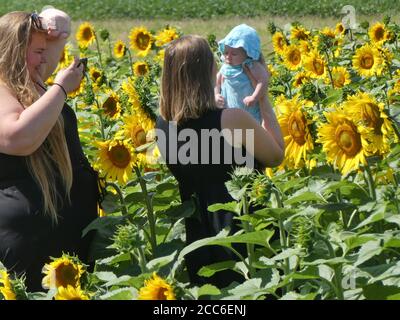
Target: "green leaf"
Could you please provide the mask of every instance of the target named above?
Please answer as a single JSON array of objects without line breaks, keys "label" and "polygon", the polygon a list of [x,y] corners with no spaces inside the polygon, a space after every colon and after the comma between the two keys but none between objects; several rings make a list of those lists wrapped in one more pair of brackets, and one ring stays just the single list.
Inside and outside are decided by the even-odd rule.
[{"label": "green leaf", "polygon": [[212,285],[208,284],[207,284],[205,285],[204,285],[198,289],[198,294],[197,292],[198,297],[209,295],[209,296],[216,295],[220,295],[221,293],[221,291],[216,287]]},{"label": "green leaf", "polygon": [[317,292],[305,294],[300,294],[292,291],[287,293],[283,296],[282,296],[280,300],[315,300],[316,297],[318,293]]},{"label": "green leaf", "polygon": [[374,283],[366,286],[363,289],[363,293],[366,299],[371,300],[400,300],[400,289],[399,287],[391,286],[385,286],[382,284],[378,283]]},{"label": "green leaf", "polygon": [[218,203],[208,206],[208,211],[212,212],[216,212],[220,210],[223,210],[240,214],[240,209],[239,204],[235,201],[231,201],[233,202],[223,203]]},{"label": "green leaf", "polygon": [[176,206],[172,206],[163,212],[168,218],[171,218],[175,220],[182,218],[186,218],[191,216],[195,213],[196,209],[196,207],[193,201],[189,200],[188,200],[186,201],[185,201],[181,204]]},{"label": "green leaf", "polygon": [[296,196],[290,198],[284,202],[287,205],[292,205],[301,202],[314,201],[321,202],[325,202],[324,198],[318,194],[312,192],[306,191],[300,195]]},{"label": "green leaf", "polygon": [[137,291],[135,288],[129,287],[131,288],[122,288],[114,290],[105,294],[101,296],[100,297],[101,300],[134,300],[137,296]]},{"label": "green leaf", "polygon": [[175,258],[177,254],[177,251],[174,251],[172,254],[162,257],[157,258],[152,260],[147,263],[146,267],[151,271],[153,270],[156,271],[172,262]]},{"label": "green leaf", "polygon": [[380,221],[384,219],[386,214],[386,205],[382,204],[379,204],[375,209],[373,213],[367,218],[360,223],[359,225],[354,228],[357,229],[358,229],[363,227],[369,224],[374,223],[378,221]]},{"label": "green leaf", "polygon": [[322,102],[322,104],[326,106],[334,103],[341,99],[343,93],[341,89],[331,89],[327,91],[327,96]]},{"label": "green leaf", "polygon": [[285,220],[298,212],[294,209],[286,208],[265,208],[254,212],[254,215],[271,218],[269,217],[271,217],[277,220]]},{"label": "green leaf", "polygon": [[202,267],[198,272],[198,275],[205,277],[209,277],[213,276],[217,272],[229,269],[233,269],[233,268],[235,265],[236,261],[228,260],[230,261],[225,261],[216,263]]},{"label": "green leaf", "polygon": [[104,282],[108,282],[109,281],[114,280],[118,277],[112,272],[95,272],[94,275],[100,280]]},{"label": "green leaf", "polygon": [[360,249],[358,253],[357,261],[353,265],[358,266],[375,256],[381,254],[381,253],[383,249],[380,244],[381,242],[380,240],[370,241],[364,244]]}]

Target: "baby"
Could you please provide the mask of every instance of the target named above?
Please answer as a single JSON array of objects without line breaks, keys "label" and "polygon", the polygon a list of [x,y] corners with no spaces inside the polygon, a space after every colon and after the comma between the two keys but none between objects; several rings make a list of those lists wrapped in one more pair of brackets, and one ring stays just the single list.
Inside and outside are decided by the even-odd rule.
[{"label": "baby", "polygon": [[[222,40],[218,43],[219,49],[222,54],[223,65],[217,75],[215,90],[215,97],[217,105],[221,107],[236,108],[240,108],[247,111],[261,124],[261,116],[259,106],[259,100],[266,89],[267,80],[265,76],[265,69],[261,52],[260,43],[260,39],[255,29],[250,27],[245,24],[242,24],[232,29],[230,33]],[[244,67],[248,67],[247,69],[255,82],[254,87],[251,80],[244,71]]]}]

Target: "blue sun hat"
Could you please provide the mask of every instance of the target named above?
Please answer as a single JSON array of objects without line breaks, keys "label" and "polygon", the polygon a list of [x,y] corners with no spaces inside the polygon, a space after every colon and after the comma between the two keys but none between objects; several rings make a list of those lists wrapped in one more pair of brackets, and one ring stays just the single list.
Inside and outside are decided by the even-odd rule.
[{"label": "blue sun hat", "polygon": [[232,29],[226,37],[218,42],[219,50],[223,55],[225,46],[226,45],[233,48],[237,48],[242,47],[246,52],[248,56],[254,60],[259,60],[261,51],[260,44],[260,39],[255,29],[245,24],[241,24]]}]

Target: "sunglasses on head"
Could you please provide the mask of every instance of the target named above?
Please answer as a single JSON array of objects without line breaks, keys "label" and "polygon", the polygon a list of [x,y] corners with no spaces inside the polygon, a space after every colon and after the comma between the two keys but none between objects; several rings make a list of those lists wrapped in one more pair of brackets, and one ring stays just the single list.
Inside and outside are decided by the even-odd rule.
[{"label": "sunglasses on head", "polygon": [[31,23],[32,23],[35,29],[39,30],[43,30],[43,27],[41,19],[37,13],[32,13],[30,16]]}]

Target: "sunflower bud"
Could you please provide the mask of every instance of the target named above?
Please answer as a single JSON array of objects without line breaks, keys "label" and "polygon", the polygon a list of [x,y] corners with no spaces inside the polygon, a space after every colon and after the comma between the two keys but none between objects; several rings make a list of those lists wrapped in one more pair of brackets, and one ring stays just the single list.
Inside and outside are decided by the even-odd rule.
[{"label": "sunflower bud", "polygon": [[364,29],[368,29],[369,27],[369,22],[368,21],[365,21],[361,22],[360,26]]},{"label": "sunflower bud", "polygon": [[94,103],[95,97],[93,90],[90,84],[88,82],[85,87],[85,94],[83,99],[85,104],[90,105]]},{"label": "sunflower bud", "polygon": [[383,21],[384,25],[388,25],[390,23],[391,19],[392,18],[388,15],[384,15],[386,16],[383,18]]},{"label": "sunflower bud", "polygon": [[251,200],[256,203],[262,205],[266,205],[268,202],[270,198],[271,193],[272,183],[268,177],[264,175],[258,175],[254,181],[251,190]]},{"label": "sunflower bud", "polygon": [[218,49],[218,43],[217,43],[215,34],[208,34],[207,39],[208,42],[210,46],[213,51],[217,51]]},{"label": "sunflower bud", "polygon": [[271,35],[275,34],[277,29],[274,23],[272,22],[271,21],[268,25],[267,30],[268,28],[268,30],[271,34]]},{"label": "sunflower bud", "polygon": [[110,34],[108,30],[106,29],[102,29],[99,31],[100,37],[103,41],[107,41],[105,40],[109,39]]},{"label": "sunflower bud", "polygon": [[115,243],[111,246],[113,247],[118,251],[121,253],[128,253],[138,246],[138,242],[137,244],[136,237],[137,231],[134,225],[130,224],[126,224],[128,225],[123,225],[119,226],[114,235],[112,239]]},{"label": "sunflower bud", "polygon": [[306,83],[301,89],[301,93],[304,99],[313,101],[317,100],[318,94],[317,96],[316,87],[311,83]]}]

